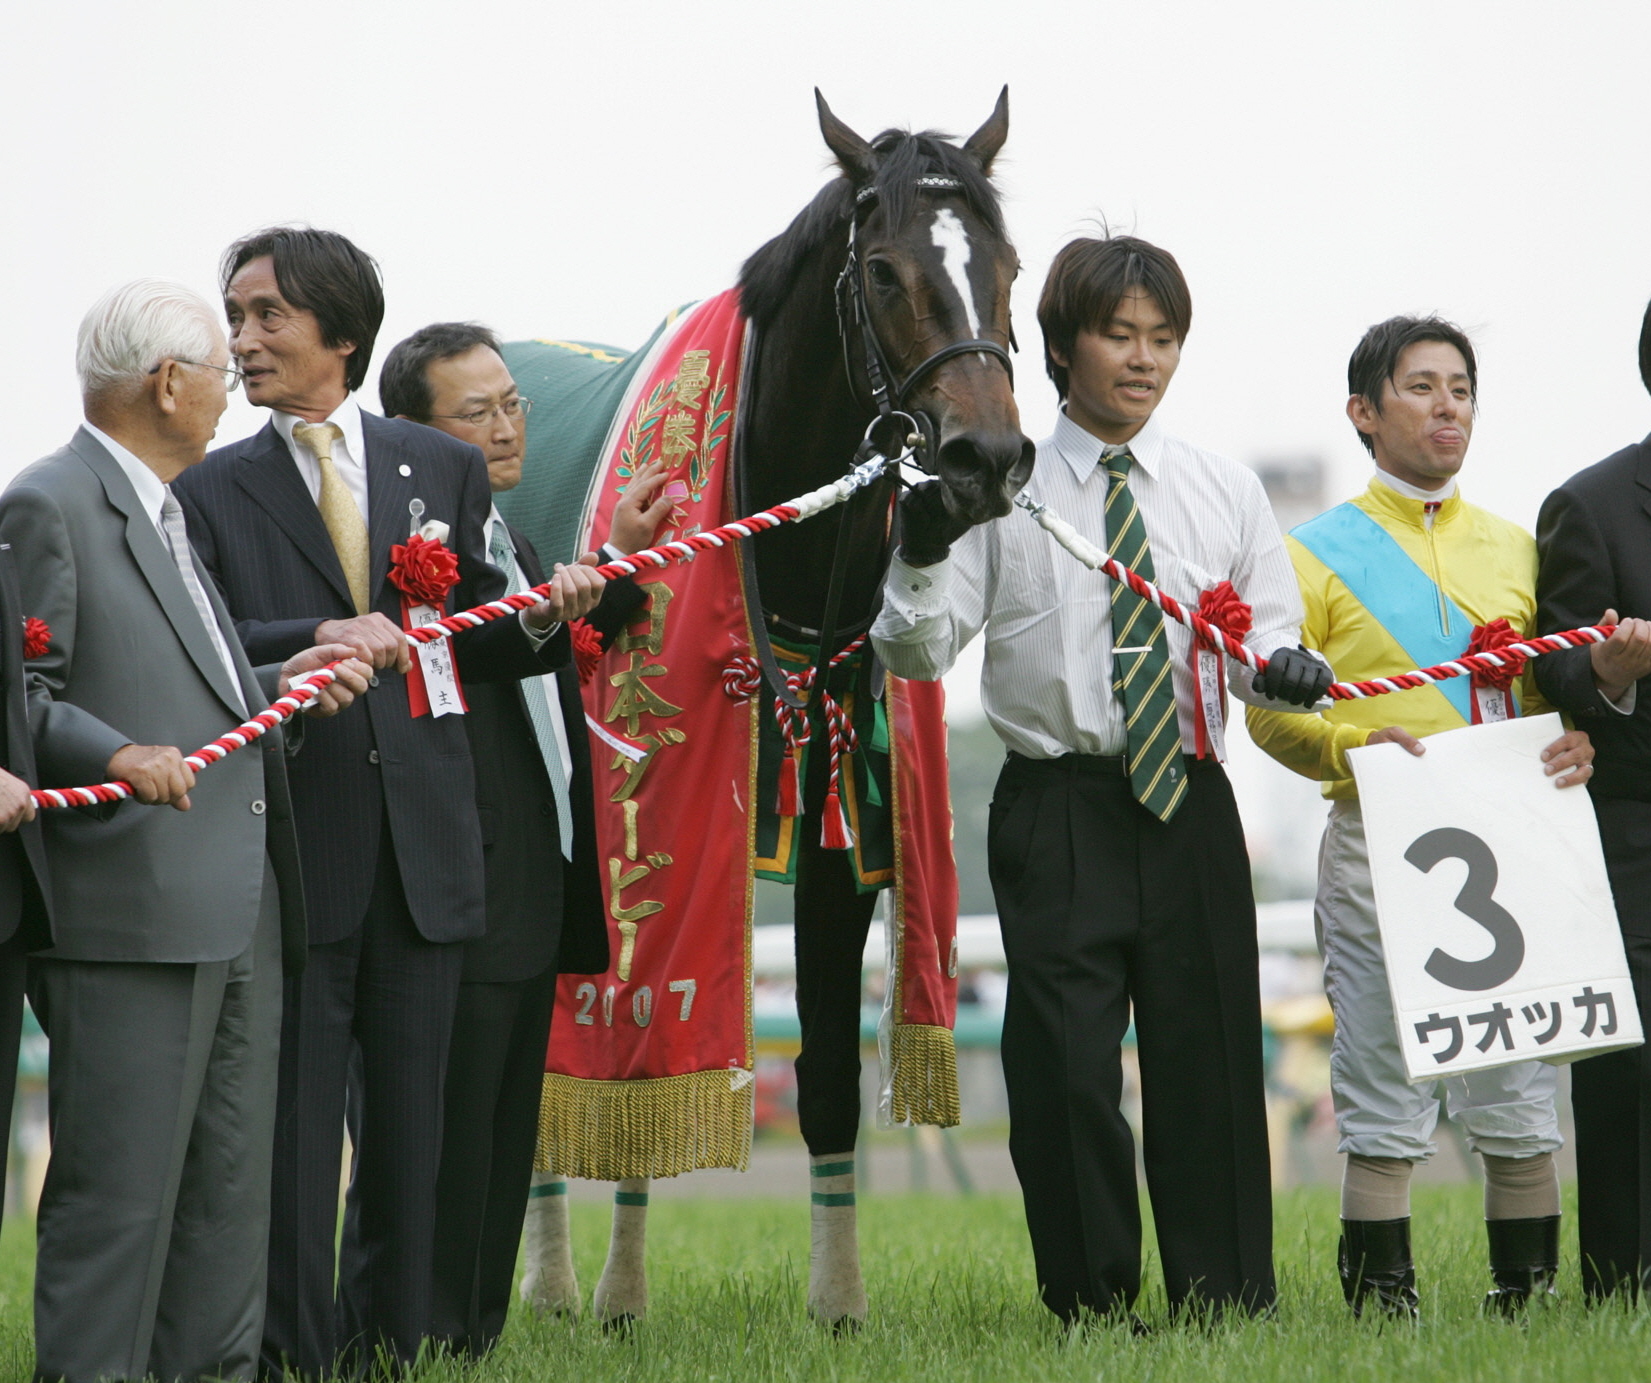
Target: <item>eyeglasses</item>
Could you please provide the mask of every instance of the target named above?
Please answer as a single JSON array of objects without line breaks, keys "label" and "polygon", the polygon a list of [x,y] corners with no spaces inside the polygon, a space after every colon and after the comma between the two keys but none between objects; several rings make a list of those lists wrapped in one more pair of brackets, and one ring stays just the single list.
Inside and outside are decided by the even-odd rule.
[{"label": "eyeglasses", "polygon": [[[174,357],[167,357],[176,363],[215,370],[226,376],[226,392],[234,392],[239,388],[244,377],[243,372],[234,366],[222,367],[203,362]],[[153,375],[159,372],[166,361],[162,360],[147,373]]]},{"label": "eyeglasses", "polygon": [[460,421],[477,428],[484,426],[500,415],[513,422],[527,417],[533,408],[532,399],[513,397],[494,406],[462,414],[447,415],[431,414],[429,417]]}]

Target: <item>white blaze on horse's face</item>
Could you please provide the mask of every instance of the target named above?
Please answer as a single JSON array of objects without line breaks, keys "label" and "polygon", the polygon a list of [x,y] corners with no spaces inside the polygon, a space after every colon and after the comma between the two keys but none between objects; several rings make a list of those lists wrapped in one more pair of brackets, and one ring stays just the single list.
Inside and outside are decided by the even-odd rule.
[{"label": "white blaze on horse's face", "polygon": [[959,295],[967,318],[970,338],[979,338],[981,334],[973,293],[967,270],[971,253],[966,226],[951,208],[941,208],[936,211],[931,231],[931,242],[942,251],[942,266]]}]

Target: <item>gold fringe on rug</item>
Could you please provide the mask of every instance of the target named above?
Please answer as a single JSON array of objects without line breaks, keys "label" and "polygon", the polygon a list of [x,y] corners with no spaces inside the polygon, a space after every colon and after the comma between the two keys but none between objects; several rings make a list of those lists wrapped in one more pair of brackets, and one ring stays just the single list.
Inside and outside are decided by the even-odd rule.
[{"label": "gold fringe on rug", "polygon": [[[704,1168],[747,1169],[751,1152],[754,1084],[750,1071],[715,1069],[655,1079],[610,1081],[544,1074],[534,1170],[596,1180],[669,1177]],[[956,1108],[955,1072],[951,1089]]]},{"label": "gold fringe on rug", "polygon": [[889,1059],[891,1067],[889,1119],[896,1124],[923,1124],[950,1127],[960,1124],[960,1105],[954,1036],[946,1027],[897,1023],[892,1030]]}]

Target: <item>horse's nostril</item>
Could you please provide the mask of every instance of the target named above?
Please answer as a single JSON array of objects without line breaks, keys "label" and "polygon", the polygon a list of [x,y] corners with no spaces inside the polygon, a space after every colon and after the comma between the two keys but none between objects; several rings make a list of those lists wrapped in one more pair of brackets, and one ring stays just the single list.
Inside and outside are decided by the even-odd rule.
[{"label": "horse's nostril", "polygon": [[1023,486],[1030,474],[1029,458],[1035,453],[1031,443],[1019,433],[974,433],[957,434],[944,441],[937,451],[937,469],[949,493],[953,511],[976,522],[1007,513],[1011,496]]}]

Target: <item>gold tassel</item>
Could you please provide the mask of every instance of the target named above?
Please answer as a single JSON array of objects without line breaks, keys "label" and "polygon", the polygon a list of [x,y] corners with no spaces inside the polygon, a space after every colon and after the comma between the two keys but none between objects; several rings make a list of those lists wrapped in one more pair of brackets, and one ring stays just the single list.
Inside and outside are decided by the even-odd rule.
[{"label": "gold tassel", "polygon": [[596,1180],[669,1177],[704,1168],[748,1169],[751,1148],[754,1085],[749,1072],[714,1069],[655,1079],[608,1081],[544,1074],[534,1170]]},{"label": "gold tassel", "polygon": [[925,1124],[950,1127],[960,1124],[960,1105],[954,1036],[946,1027],[911,1024],[894,1025],[889,1049],[892,1070],[889,1118],[897,1124]]}]

